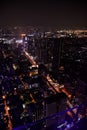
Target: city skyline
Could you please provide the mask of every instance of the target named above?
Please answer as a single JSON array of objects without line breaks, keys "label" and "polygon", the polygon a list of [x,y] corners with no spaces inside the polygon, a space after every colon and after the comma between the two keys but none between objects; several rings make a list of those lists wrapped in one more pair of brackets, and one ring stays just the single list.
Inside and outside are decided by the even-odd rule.
[{"label": "city skyline", "polygon": [[35,1],[27,0],[23,1],[18,0],[20,1],[12,0],[14,1],[6,0],[8,1],[3,0],[5,1],[1,1],[0,8],[0,26],[35,26],[40,27],[38,26],[47,27],[61,28],[72,29],[87,29],[87,23],[86,12],[87,14],[86,2],[82,1],[76,1],[62,0],[57,1],[57,0],[52,1],[46,0],[48,1],[38,1],[40,0]]}]

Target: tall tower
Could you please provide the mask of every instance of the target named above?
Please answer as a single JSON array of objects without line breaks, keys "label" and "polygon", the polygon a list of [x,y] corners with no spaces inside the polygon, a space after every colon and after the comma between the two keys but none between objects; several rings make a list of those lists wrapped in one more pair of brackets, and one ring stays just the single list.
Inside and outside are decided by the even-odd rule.
[{"label": "tall tower", "polygon": [[61,59],[62,49],[62,45],[61,38],[52,38],[53,42],[53,55],[52,66],[52,70],[55,77],[58,75],[58,71],[59,67],[61,64]]}]

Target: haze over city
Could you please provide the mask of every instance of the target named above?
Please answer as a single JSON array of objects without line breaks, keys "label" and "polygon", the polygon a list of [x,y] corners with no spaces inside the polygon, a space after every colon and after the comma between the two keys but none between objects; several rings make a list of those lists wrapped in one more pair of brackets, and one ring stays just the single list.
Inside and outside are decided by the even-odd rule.
[{"label": "haze over city", "polygon": [[10,1],[11,0],[5,0],[0,2],[0,26],[21,26],[32,26],[50,27],[68,29],[86,29],[87,27],[87,3],[83,0],[79,1],[79,0],[74,1],[76,0],[51,0],[53,1],[47,0],[35,0],[37,1],[31,0],[14,0]]}]

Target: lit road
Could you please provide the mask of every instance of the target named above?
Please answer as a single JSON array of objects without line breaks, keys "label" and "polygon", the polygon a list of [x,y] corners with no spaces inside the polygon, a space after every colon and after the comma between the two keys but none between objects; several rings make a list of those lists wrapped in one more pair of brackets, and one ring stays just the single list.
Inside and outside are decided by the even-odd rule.
[{"label": "lit road", "polygon": [[25,51],[23,51],[26,57],[32,65],[37,65],[33,58],[34,57],[31,57],[29,53]]},{"label": "lit road", "polygon": [[6,96],[4,94],[2,98],[4,99],[4,106],[5,112],[4,116],[7,116],[8,118],[8,124],[7,128],[8,130],[12,130],[12,123],[10,118],[9,109],[10,109],[7,104],[6,100]]},{"label": "lit road", "polygon": [[69,94],[69,93],[65,88],[63,84],[61,85],[57,83],[56,83],[51,79],[49,75],[48,75],[45,77],[51,86],[53,86],[54,89],[56,93],[60,93],[61,92],[65,93],[68,98],[71,98],[71,94]]}]

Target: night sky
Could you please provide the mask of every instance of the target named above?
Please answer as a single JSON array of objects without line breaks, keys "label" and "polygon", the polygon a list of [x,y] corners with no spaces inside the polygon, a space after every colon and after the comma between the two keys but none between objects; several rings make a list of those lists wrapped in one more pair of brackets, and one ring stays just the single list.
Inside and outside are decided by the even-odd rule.
[{"label": "night sky", "polygon": [[42,0],[2,0],[4,1],[0,1],[0,26],[19,26],[17,25],[24,26],[35,26],[50,27],[65,28],[69,28],[74,29],[72,28],[83,29],[87,29],[87,3],[83,0],[82,1],[78,0]]}]

